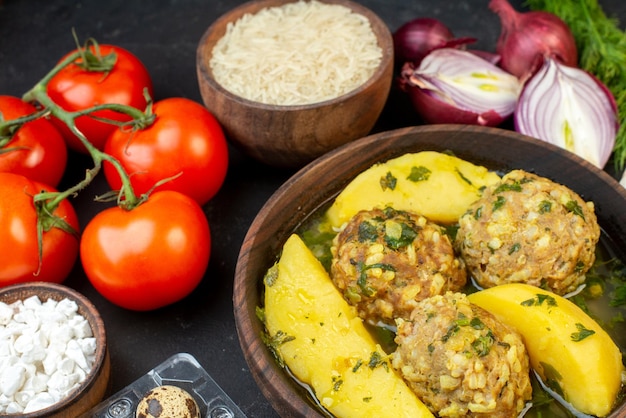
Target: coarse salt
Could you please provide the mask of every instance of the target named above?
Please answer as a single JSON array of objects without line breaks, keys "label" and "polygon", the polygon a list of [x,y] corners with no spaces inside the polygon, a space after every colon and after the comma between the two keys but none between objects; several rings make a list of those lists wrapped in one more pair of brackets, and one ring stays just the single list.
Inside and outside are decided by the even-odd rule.
[{"label": "coarse salt", "polygon": [[75,301],[66,298],[59,301],[49,299],[42,303],[37,295],[9,304],[0,302],[0,413],[29,413],[45,408],[60,401],[77,388],[90,372],[95,362],[96,341],[88,321],[78,313],[78,306]]}]

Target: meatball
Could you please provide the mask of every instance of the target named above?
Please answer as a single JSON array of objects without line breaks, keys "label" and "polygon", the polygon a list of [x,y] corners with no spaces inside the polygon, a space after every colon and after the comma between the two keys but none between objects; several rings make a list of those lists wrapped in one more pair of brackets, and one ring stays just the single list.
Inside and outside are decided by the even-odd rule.
[{"label": "meatball", "polygon": [[403,377],[409,386],[432,412],[441,417],[516,417],[533,395],[529,372],[529,359],[521,336],[512,328],[499,321],[487,311],[469,302],[465,294],[448,292],[421,301],[411,314],[409,320],[399,319],[395,341],[399,345],[391,357],[392,365]]},{"label": "meatball", "polygon": [[545,178],[520,170],[516,170],[505,175],[499,183],[487,188],[480,199],[470,206],[469,210],[461,216],[455,242],[455,246],[467,265],[468,271],[478,285],[485,288],[506,283],[522,282],[548,289],[560,295],[576,290],[585,280],[585,275],[595,260],[595,248],[601,234],[592,202],[586,202],[577,194],[568,188]]},{"label": "meatball", "polygon": [[387,208],[362,211],[354,216],[334,239],[332,248],[331,278],[348,302],[356,306],[361,318],[372,323],[385,323],[393,326],[395,317],[407,318],[419,300],[450,290],[460,290],[466,283],[467,276],[464,264],[454,253],[453,245],[444,228],[417,214]]}]

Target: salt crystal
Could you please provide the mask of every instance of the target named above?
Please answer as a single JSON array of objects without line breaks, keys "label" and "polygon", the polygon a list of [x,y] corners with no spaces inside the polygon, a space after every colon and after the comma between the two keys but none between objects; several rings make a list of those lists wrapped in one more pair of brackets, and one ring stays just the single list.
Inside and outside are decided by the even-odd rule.
[{"label": "salt crystal", "polygon": [[22,413],[24,410],[22,406],[18,403],[14,401],[10,401],[7,405],[5,409],[6,412],[10,414],[15,414]]},{"label": "salt crystal", "polygon": [[27,298],[23,300],[23,304],[24,308],[31,310],[37,310],[40,306],[41,308],[42,304],[41,301],[37,295],[33,295],[33,296]]},{"label": "salt crystal", "polygon": [[60,373],[64,375],[68,375],[74,372],[75,365],[75,361],[70,357],[63,357],[59,362],[57,365],[57,373]]},{"label": "salt crystal", "polygon": [[71,326],[65,324],[61,324],[57,329],[55,333],[49,336],[51,345],[52,344],[61,342],[65,344],[73,338],[74,338],[74,331]]},{"label": "salt crystal", "polygon": [[78,381],[79,376],[75,373],[66,374],[60,370],[57,370],[50,378],[48,382],[48,388],[53,391],[64,393],[71,389]]},{"label": "salt crystal", "polygon": [[24,383],[22,390],[26,391],[41,392],[45,391],[47,387],[47,383],[50,377],[40,372],[38,372],[28,378]]},{"label": "salt crystal", "polygon": [[29,333],[24,333],[16,338],[14,345],[15,351],[20,354],[32,350],[33,346],[33,340],[32,335],[28,334]]},{"label": "salt crystal", "polygon": [[68,322],[73,329],[76,338],[84,338],[93,336],[91,327],[88,321],[83,317],[76,316],[68,321]]},{"label": "salt crystal", "polygon": [[69,299],[64,299],[60,301],[59,302],[56,308],[57,311],[62,313],[66,315],[66,317],[70,317],[76,314],[78,310],[78,306],[76,302]]},{"label": "salt crystal", "polygon": [[90,337],[88,338],[84,338],[80,340],[78,340],[78,344],[79,344],[84,354],[89,357],[95,355],[95,354],[97,347],[97,342],[95,337]]},{"label": "salt crystal", "polygon": [[12,396],[20,389],[23,384],[25,380],[25,376],[26,372],[25,368],[20,364],[15,364],[17,365],[12,365],[3,370],[0,376],[0,391],[7,396]]},{"label": "salt crystal", "polygon": [[48,407],[56,402],[55,398],[48,393],[44,392],[35,395],[29,402],[24,409],[22,413],[27,413],[32,412]]},{"label": "salt crystal", "polygon": [[3,302],[0,302],[0,325],[4,325],[8,324],[11,320],[13,315],[13,310],[10,306]]},{"label": "salt crystal", "polygon": [[62,353],[57,351],[53,351],[49,350],[47,353],[46,357],[42,362],[43,369],[45,373],[49,376],[53,374],[57,370],[57,366],[60,362],[62,358]]},{"label": "salt crystal", "polygon": [[89,366],[88,362],[82,349],[78,342],[76,340],[72,340],[68,342],[67,348],[66,355],[69,359],[71,359],[83,370],[88,370]]},{"label": "salt crystal", "polygon": [[22,389],[22,390],[16,393],[14,397],[15,402],[19,404],[22,408],[26,407],[29,402],[35,397],[36,393],[41,392],[28,389]]}]

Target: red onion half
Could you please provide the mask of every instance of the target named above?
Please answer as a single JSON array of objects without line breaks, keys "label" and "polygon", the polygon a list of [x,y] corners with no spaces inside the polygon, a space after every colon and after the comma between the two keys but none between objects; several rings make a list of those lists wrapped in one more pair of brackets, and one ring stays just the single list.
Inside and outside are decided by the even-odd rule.
[{"label": "red onion half", "polygon": [[470,52],[452,48],[441,48],[433,51],[425,57],[417,68],[410,63],[404,65],[400,78],[400,87],[409,94],[414,108],[422,117],[426,123],[451,123],[496,126],[513,114],[522,85],[517,78],[490,62]]},{"label": "red onion half", "polygon": [[526,84],[520,96],[514,115],[515,131],[555,144],[576,154],[600,168],[605,166],[613,149],[619,124],[615,99],[606,86],[589,73],[579,68],[567,66],[551,58],[546,58],[539,70]]},{"label": "red onion half", "polygon": [[542,64],[544,56],[551,57],[564,64],[571,66],[577,66],[578,56],[575,39],[570,29],[564,21],[554,14],[543,11],[533,11],[522,13],[516,11],[507,0],[490,0],[489,8],[499,15],[503,27],[496,46],[496,53],[501,56],[500,67],[524,80],[533,75]]},{"label": "red onion half", "polygon": [[418,65],[425,56],[434,49],[446,47],[455,47],[474,42],[477,39],[468,37],[458,38],[454,38],[453,32],[438,19],[424,17],[426,18],[416,18],[406,23],[396,30],[393,35],[394,47],[394,52],[396,61],[400,66],[406,62],[411,62]]}]

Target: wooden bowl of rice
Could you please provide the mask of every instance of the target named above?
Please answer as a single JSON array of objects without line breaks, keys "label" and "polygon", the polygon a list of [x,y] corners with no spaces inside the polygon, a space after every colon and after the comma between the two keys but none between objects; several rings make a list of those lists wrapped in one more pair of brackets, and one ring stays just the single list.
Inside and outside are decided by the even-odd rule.
[{"label": "wooden bowl of rice", "polygon": [[383,109],[390,90],[393,76],[393,39],[388,27],[375,13],[359,4],[346,0],[261,0],[246,3],[221,16],[204,33],[197,48],[196,64],[200,90],[204,104],[221,123],[229,140],[247,155],[268,165],[284,168],[299,168],[332,149],[369,134]]}]

